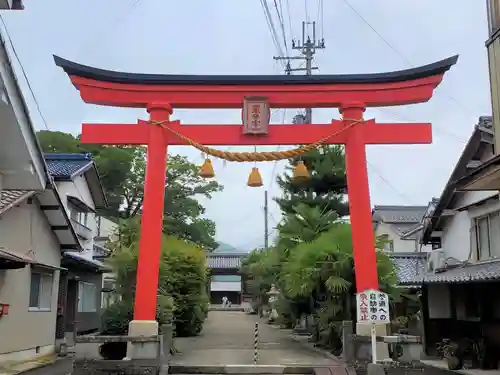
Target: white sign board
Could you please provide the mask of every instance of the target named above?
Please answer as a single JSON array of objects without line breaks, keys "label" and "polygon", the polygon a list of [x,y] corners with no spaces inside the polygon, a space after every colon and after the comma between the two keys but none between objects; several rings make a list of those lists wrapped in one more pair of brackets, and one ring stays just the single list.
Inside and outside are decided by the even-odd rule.
[{"label": "white sign board", "polygon": [[390,323],[389,299],[386,293],[374,290],[368,290],[356,294],[357,320],[358,323]]}]

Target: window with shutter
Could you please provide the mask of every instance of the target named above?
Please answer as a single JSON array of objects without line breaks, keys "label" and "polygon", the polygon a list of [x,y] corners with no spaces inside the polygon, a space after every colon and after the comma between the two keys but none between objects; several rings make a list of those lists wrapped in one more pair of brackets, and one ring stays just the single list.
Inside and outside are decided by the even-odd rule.
[{"label": "window with shutter", "polygon": [[474,258],[475,259],[479,259],[478,248],[476,222],[475,220],[472,220],[470,230],[470,257]]},{"label": "window with shutter", "polygon": [[490,258],[490,247],[489,224],[489,220],[488,216],[483,216],[485,217],[478,218],[476,222],[477,228],[478,250],[478,260],[485,260]]},{"label": "window with shutter", "polygon": [[500,212],[497,211],[474,219],[471,231],[471,254],[475,255],[477,260],[487,260],[491,258],[496,258],[500,257]]},{"label": "window with shutter", "polygon": [[489,218],[490,222],[490,253],[491,257],[500,257],[500,212],[496,212],[491,214]]}]

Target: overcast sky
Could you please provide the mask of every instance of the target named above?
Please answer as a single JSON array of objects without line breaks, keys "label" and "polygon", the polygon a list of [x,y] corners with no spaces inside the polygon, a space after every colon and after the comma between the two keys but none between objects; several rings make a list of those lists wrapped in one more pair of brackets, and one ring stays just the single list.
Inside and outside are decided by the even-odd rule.
[{"label": "overcast sky", "polygon": [[[487,38],[487,22],[485,0],[376,0],[324,0],[323,17],[318,17],[318,0],[289,0],[282,0],[287,38],[300,37],[301,20],[318,21],[318,34],[324,36],[328,48],[318,52],[315,60],[322,74],[385,72],[427,64],[456,54],[460,54],[459,63],[448,72],[430,103],[404,107],[367,111],[366,118],[374,117],[380,121],[399,121],[432,122],[434,139],[432,145],[372,146],[368,147],[369,173],[372,204],[426,204],[434,196],[439,196],[479,116],[491,114],[485,42]],[[84,104],[64,73],[53,64],[52,53],[85,64],[111,70],[142,73],[211,74],[281,74],[283,69],[271,58],[277,53],[259,0],[140,0],[25,0],[25,11],[4,13],[5,22],[49,129],[78,133],[82,122],[135,122],[137,118],[147,119],[145,111],[94,106]],[[245,185],[252,164],[224,164],[216,159],[214,163],[218,180],[226,188],[206,204],[208,217],[217,223],[217,239],[242,249],[263,245],[263,188],[250,188]],[[173,116],[185,123],[236,123],[241,119],[239,110],[177,110]],[[259,164],[265,185],[271,197],[281,195],[275,181],[275,175],[283,170],[284,162]],[[46,128],[24,79],[20,79],[37,130]],[[338,110],[314,110],[313,121],[324,123],[338,117]],[[168,152],[186,155],[199,164],[203,159],[198,151],[185,147],[171,147]],[[270,201],[271,227],[280,219],[280,212],[276,204]],[[279,32],[274,1],[267,0]],[[285,116],[289,122],[297,111],[287,110]],[[281,112],[272,117],[275,122],[282,122]],[[245,149],[231,146],[232,151]]]}]

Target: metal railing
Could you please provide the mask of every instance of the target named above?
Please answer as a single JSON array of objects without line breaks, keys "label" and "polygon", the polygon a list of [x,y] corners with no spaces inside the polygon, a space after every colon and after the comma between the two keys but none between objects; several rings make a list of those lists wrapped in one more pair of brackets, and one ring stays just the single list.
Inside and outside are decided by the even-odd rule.
[{"label": "metal railing", "polygon": [[88,227],[73,219],[71,219],[72,224],[75,230],[76,234],[86,240],[89,240],[92,236],[92,230]]}]

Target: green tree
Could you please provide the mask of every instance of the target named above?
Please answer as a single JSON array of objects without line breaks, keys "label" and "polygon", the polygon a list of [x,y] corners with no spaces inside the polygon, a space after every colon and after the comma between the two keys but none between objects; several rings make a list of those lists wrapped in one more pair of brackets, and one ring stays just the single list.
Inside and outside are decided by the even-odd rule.
[{"label": "green tree", "polygon": [[[38,138],[44,152],[77,153],[90,152],[93,156],[99,171],[103,187],[108,199],[109,209],[100,214],[117,218],[126,219],[140,215],[144,198],[144,191],[146,159],[146,149],[142,147],[91,145],[81,143],[79,136],[75,137],[68,133],[49,131],[38,131]],[[217,245],[214,239],[215,233],[215,222],[201,217],[205,213],[205,209],[196,198],[202,195],[210,199],[213,193],[222,191],[222,186],[214,181],[208,181],[198,176],[198,167],[189,162],[187,158],[179,155],[169,155],[166,174],[167,188],[164,205],[165,218],[164,225],[165,232],[204,246],[209,249],[214,249]]]},{"label": "green tree", "polygon": [[[159,274],[157,319],[164,323],[170,319],[175,325],[177,336],[190,336],[198,334],[201,330],[208,310],[208,299],[206,292],[207,273],[203,249],[193,244],[172,236],[168,236],[163,239]],[[133,309],[137,269],[138,251],[138,234],[137,219],[123,220],[120,224],[121,237],[115,242],[108,244],[113,250],[112,256],[106,261],[112,267],[116,280],[116,290],[122,300],[118,307],[113,305],[110,308],[110,313],[105,313],[105,332],[111,331],[115,334],[124,334]],[[126,312],[118,314],[116,310]]]},{"label": "green tree", "polygon": [[[278,305],[278,309],[283,323],[293,325],[296,319],[305,313],[315,316],[317,331],[317,339],[319,343],[333,349],[337,349],[341,346],[340,333],[341,320],[352,320],[355,315],[355,295],[356,291],[352,245],[351,228],[350,224],[342,221],[337,221],[310,241],[301,241],[293,248],[288,251],[286,256],[280,255],[280,249],[275,247],[265,251],[260,250],[250,254],[244,263],[243,271],[250,279],[250,292],[260,296],[264,295],[272,283],[277,284],[282,294]],[[397,287],[397,277],[393,263],[384,252],[377,251],[377,264],[381,290],[390,294],[392,302],[400,301],[403,290]],[[383,243],[379,241],[374,246],[378,249],[383,248]]]},{"label": "green tree", "polygon": [[300,203],[292,208],[293,212],[285,214],[284,218],[278,226],[279,236],[278,244],[282,247],[289,249],[294,247],[303,242],[310,242],[314,240],[323,232],[329,229],[334,222],[338,219],[338,215],[333,211],[322,212],[318,206],[309,206],[303,203]]},{"label": "green tree", "polygon": [[[343,147],[338,145],[324,145],[291,161],[284,174],[277,177],[278,185],[283,189],[283,197],[275,199],[283,213],[294,213],[294,208],[300,203],[313,207],[318,207],[321,212],[334,211],[340,218],[348,214],[348,206],[345,201],[344,197],[347,192],[345,166],[344,154]],[[292,173],[293,168],[299,160],[303,161],[307,168],[310,174],[310,178],[306,181],[298,183],[293,180]]]}]

